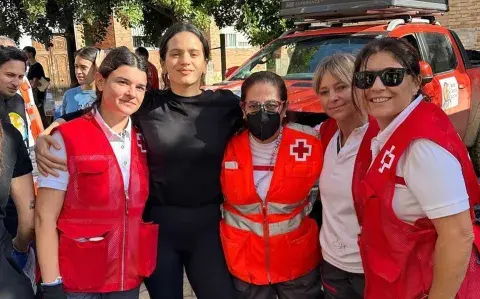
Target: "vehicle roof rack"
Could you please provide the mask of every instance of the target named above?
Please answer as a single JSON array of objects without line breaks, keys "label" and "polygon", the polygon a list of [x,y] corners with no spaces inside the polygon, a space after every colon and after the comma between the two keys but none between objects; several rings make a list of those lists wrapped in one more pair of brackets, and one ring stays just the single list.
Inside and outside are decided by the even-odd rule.
[{"label": "vehicle roof rack", "polygon": [[393,31],[396,28],[401,25],[406,24],[425,24],[440,25],[435,16],[423,16],[425,17],[417,18],[402,18],[391,20],[388,24],[386,31],[389,32]]},{"label": "vehicle roof rack", "polygon": [[[408,24],[425,24],[440,25],[435,14],[431,14],[429,15],[423,15],[419,17],[418,16],[414,17],[410,15],[401,15],[389,16],[382,19],[373,19],[369,18],[365,19],[357,19],[357,21],[354,21],[350,18],[348,18],[348,23],[357,23],[369,21],[389,21],[386,31],[389,32],[393,31],[396,28],[401,25]],[[329,21],[313,19],[306,19],[308,20],[299,21],[295,22],[296,27],[287,31],[280,36],[283,37],[292,34],[296,32],[300,32],[310,30],[340,27],[344,26],[347,22],[343,22],[337,19],[335,20]]]},{"label": "vehicle roof rack", "polygon": [[355,23],[377,21],[384,21],[396,19],[401,19],[405,20],[405,23],[409,23],[411,19],[423,19],[428,20],[432,24],[435,22],[437,17],[443,15],[440,13],[424,13],[420,14],[414,11],[408,11],[403,13],[387,13],[383,14],[379,12],[373,12],[373,13],[360,16],[336,17],[332,18],[314,17],[307,19],[310,23],[319,23],[319,22],[331,24],[334,23]]},{"label": "vehicle roof rack", "polygon": [[414,17],[420,17],[437,13],[441,14],[449,10],[448,0],[384,0],[380,1],[364,0],[317,0],[313,1],[295,0],[281,0],[280,16],[292,19],[314,19],[328,22],[338,20],[342,22],[356,22],[366,20],[374,20],[390,18],[398,18],[398,16],[407,15]]}]

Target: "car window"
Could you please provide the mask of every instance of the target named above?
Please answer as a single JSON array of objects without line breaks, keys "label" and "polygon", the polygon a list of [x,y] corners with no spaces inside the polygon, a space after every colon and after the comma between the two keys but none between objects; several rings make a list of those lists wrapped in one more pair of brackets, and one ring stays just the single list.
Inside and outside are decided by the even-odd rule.
[{"label": "car window", "polygon": [[454,70],[457,65],[457,59],[453,49],[452,45],[448,36],[443,34],[437,33],[422,33],[424,37],[427,47],[427,62],[431,65],[432,69],[435,74],[442,73]]},{"label": "car window", "polygon": [[420,54],[420,50],[418,42],[415,36],[413,35],[405,35],[407,36],[403,36],[401,39],[407,42],[416,49],[419,54]]},{"label": "car window", "polygon": [[374,35],[323,35],[323,36],[286,38],[275,41],[264,48],[247,64],[241,68],[231,80],[241,80],[246,78],[251,74],[255,72],[269,70],[281,76],[285,79],[296,80],[312,80],[314,72],[317,66],[322,59],[335,53],[342,52],[350,53],[355,55],[367,44],[376,37]]}]

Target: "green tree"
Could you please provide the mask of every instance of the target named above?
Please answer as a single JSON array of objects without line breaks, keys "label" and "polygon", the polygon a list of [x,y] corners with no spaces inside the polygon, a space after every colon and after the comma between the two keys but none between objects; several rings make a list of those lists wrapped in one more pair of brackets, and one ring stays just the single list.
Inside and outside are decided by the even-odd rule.
[{"label": "green tree", "polygon": [[252,45],[259,46],[264,45],[294,26],[293,21],[285,19],[279,16],[280,8],[280,0],[220,0],[218,5],[209,8],[209,10],[214,17],[216,22],[219,27],[234,25],[237,30],[246,34]]},{"label": "green tree", "polygon": [[204,1],[176,0],[2,0],[0,7],[0,33],[7,35],[17,41],[23,33],[30,35],[34,39],[46,45],[50,44],[54,29],[66,38],[72,82],[75,80],[73,62],[73,54],[76,50],[74,24],[83,24],[85,34],[91,42],[101,41],[105,37],[107,28],[110,23],[113,13],[120,23],[126,27],[131,27],[141,24],[145,26],[146,40],[156,45],[162,33],[168,26],[178,21],[187,20],[197,25],[201,28],[205,28],[209,23],[209,14],[206,8],[218,4],[217,0]]},{"label": "green tree", "polygon": [[174,23],[180,21],[189,21],[201,28],[207,29],[212,15],[219,27],[234,25],[237,30],[246,33],[253,45],[262,45],[277,37],[294,24],[279,17],[280,1],[275,0],[127,0],[2,0],[0,7],[0,32],[18,40],[23,33],[30,35],[34,39],[49,46],[54,28],[66,37],[72,81],[75,80],[73,64],[73,54],[76,50],[74,24],[82,24],[84,28],[84,33],[90,41],[94,42],[103,40],[111,20],[110,16],[115,12],[115,17],[126,27],[131,27],[142,24],[145,34],[144,41],[150,44],[157,44],[164,30]]}]

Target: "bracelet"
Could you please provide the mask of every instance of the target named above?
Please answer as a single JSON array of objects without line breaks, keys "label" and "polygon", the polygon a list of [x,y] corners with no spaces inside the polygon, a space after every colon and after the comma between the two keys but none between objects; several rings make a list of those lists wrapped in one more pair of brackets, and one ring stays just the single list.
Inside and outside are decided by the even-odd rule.
[{"label": "bracelet", "polygon": [[55,286],[63,283],[62,277],[60,276],[58,276],[53,282],[43,283],[40,284],[43,286]]},{"label": "bracelet", "polygon": [[28,247],[24,250],[19,250],[15,245],[15,239],[16,239],[15,237],[12,241],[12,246],[14,250],[20,253],[28,253],[29,249],[29,245],[26,246]]}]

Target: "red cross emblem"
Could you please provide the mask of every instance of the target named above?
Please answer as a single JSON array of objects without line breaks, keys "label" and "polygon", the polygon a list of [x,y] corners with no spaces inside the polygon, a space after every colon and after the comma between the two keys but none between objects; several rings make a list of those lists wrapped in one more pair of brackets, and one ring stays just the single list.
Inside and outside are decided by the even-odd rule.
[{"label": "red cross emblem", "polygon": [[303,139],[296,139],[295,144],[290,145],[290,155],[295,156],[295,161],[306,161],[308,156],[310,156],[312,151],[312,146],[307,143],[307,140]]},{"label": "red cross emblem", "polygon": [[[379,168],[379,172],[382,173],[385,169],[389,169],[391,168],[395,158],[395,156],[393,153],[395,147],[393,144],[390,150],[386,150],[384,155],[380,163],[382,163],[381,167]],[[388,159],[388,163],[387,161]]]},{"label": "red cross emblem", "polygon": [[145,147],[145,144],[143,135],[140,133],[136,133],[137,143],[137,145],[142,153],[146,153],[147,151]]}]

